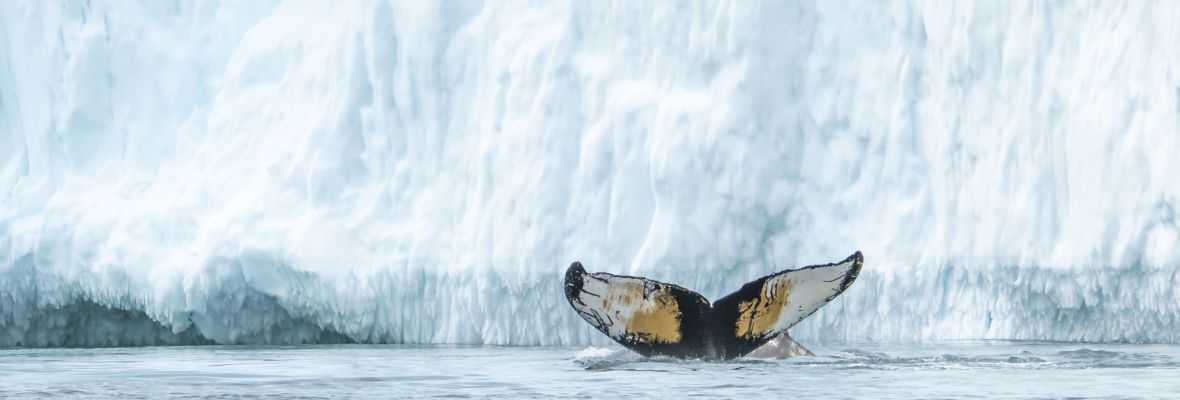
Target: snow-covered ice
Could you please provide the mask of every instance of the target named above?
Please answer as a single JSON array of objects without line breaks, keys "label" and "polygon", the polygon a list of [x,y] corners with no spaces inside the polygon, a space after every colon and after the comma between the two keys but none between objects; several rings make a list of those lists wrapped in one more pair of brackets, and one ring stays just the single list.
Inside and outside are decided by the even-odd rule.
[{"label": "snow-covered ice", "polygon": [[783,268],[837,261],[860,249],[867,257],[861,277],[845,294],[791,331],[796,340],[911,341],[974,338],[1100,341],[1180,342],[1180,71],[1180,3],[823,2],[490,2],[44,1],[0,2],[0,346],[180,343],[293,343],[325,341],[524,344],[603,344],[607,340],[576,317],[560,294],[563,269],[577,259],[590,269],[676,282],[716,299],[747,281]]}]

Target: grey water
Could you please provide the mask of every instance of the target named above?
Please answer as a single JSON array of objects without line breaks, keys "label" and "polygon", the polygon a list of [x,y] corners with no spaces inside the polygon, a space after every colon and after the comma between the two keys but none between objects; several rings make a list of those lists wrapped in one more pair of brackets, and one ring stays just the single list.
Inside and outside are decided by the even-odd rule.
[{"label": "grey water", "polygon": [[914,345],[831,344],[810,346],[817,356],[782,359],[743,359],[722,363],[643,358],[628,351],[608,348],[384,345],[230,346],[158,347],[79,349],[0,349],[0,398],[431,398],[688,398],[812,397],[817,398],[1180,398],[1180,345],[1086,344],[994,341],[971,341]]}]

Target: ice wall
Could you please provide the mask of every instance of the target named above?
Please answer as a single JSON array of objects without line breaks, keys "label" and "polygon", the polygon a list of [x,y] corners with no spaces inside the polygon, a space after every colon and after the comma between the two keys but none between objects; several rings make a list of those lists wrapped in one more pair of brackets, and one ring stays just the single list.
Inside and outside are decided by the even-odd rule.
[{"label": "ice wall", "polygon": [[198,343],[403,342],[530,344],[578,344],[605,341],[568,309],[558,287],[565,267],[580,259],[589,269],[642,275],[683,284],[714,298],[776,269],[840,260],[856,249],[866,252],[866,271],[846,294],[792,331],[798,340],[935,340],[969,338],[1180,342],[1180,224],[1175,209],[1180,202],[1180,5],[1171,3],[715,2],[324,2],[11,1],[0,3],[0,346]]}]

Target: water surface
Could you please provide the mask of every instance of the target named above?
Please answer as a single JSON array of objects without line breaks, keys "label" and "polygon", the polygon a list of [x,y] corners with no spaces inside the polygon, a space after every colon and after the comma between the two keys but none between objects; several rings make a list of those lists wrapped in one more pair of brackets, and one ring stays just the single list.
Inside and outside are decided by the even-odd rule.
[{"label": "water surface", "polygon": [[917,345],[830,344],[809,346],[818,356],[786,359],[744,359],[722,363],[643,358],[624,350],[599,348],[375,345],[328,345],[277,347],[219,346],[80,349],[0,349],[0,397],[154,398],[159,397],[212,398],[468,397],[690,397],[819,396],[823,398],[986,398],[1003,397],[1156,398],[1180,396],[1180,345],[1085,344],[981,341]]}]

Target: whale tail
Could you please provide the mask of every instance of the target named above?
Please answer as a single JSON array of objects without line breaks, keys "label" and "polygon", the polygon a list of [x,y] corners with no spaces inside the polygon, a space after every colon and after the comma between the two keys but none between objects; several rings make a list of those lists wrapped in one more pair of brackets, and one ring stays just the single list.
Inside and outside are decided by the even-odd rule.
[{"label": "whale tail", "polygon": [[644,278],[603,273],[588,273],[580,263],[574,262],[566,272],[564,289],[567,299],[576,312],[591,325],[625,347],[645,356],[667,356],[690,359],[726,360],[744,356],[779,336],[843,292],[856,278],[863,264],[863,254],[857,252],[840,262],[782,271],[749,282],[736,291],[711,304],[704,296],[680,286]]}]

